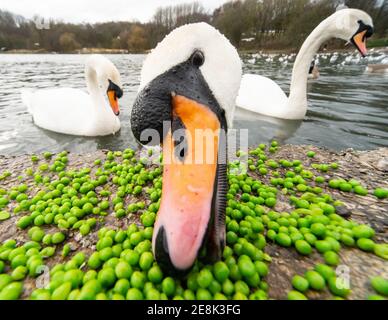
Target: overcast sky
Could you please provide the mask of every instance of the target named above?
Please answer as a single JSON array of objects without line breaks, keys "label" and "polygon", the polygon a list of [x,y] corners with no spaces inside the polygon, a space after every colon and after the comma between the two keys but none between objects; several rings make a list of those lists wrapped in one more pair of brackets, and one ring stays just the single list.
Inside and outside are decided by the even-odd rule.
[{"label": "overcast sky", "polygon": [[[137,20],[143,22],[149,21],[153,15],[157,7],[190,2],[190,0],[0,0],[0,9],[10,11],[14,13],[23,15],[27,18],[31,18],[37,14],[44,17],[50,17],[68,22],[96,22],[124,20],[124,21],[133,20]],[[227,0],[204,0],[200,1],[208,10],[213,10]]]}]

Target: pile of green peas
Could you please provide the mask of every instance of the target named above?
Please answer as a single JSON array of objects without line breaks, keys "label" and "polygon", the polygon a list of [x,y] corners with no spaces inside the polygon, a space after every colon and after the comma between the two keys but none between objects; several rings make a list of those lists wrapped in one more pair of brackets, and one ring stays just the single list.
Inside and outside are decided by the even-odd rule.
[{"label": "pile of green peas", "polygon": [[[327,285],[334,296],[346,298],[350,292],[343,293],[335,290],[333,274],[328,271],[339,264],[339,252],[342,246],[358,247],[362,250],[373,253],[384,259],[388,259],[387,246],[373,241],[374,233],[372,228],[349,221],[336,214],[336,206],[341,204],[323,191],[325,185],[332,187],[324,177],[314,174],[313,170],[327,173],[326,166],[333,170],[338,170],[338,164],[305,167],[302,160],[271,159],[280,146],[275,140],[268,146],[262,144],[249,152],[248,173],[228,174],[229,189],[227,196],[226,223],[226,246],[221,260],[211,265],[198,261],[185,277],[175,278],[163,273],[153,257],[151,242],[154,224],[159,207],[162,187],[162,167],[157,164],[147,165],[146,159],[138,159],[134,150],[130,149],[107,153],[105,159],[96,159],[92,166],[74,170],[67,168],[69,163],[67,151],[55,155],[49,153],[31,156],[32,165],[20,179],[22,183],[8,190],[0,188],[0,221],[19,215],[15,225],[21,230],[26,229],[28,238],[24,243],[9,239],[0,246],[0,299],[71,300],[86,300],[191,299],[208,300],[212,299],[261,300],[268,299],[268,283],[264,280],[268,274],[271,257],[264,251],[268,242],[294,249],[301,255],[309,255],[316,251],[324,256],[326,266],[307,271],[304,278],[293,279],[294,291],[289,294],[290,299],[303,298],[306,289],[321,290],[322,282]],[[45,288],[26,293],[22,282],[30,278],[34,279],[41,275],[41,266],[50,266],[50,280]],[[93,248],[74,250],[68,241],[75,237],[86,237],[97,232],[98,240]],[[140,221],[122,229],[105,226],[105,220],[108,215],[120,220],[138,217]],[[280,196],[287,196],[293,209],[288,212],[277,212],[276,207]],[[356,194],[357,183],[349,181]],[[381,200],[385,189],[378,189]],[[315,158],[315,153],[308,153],[307,158]],[[230,164],[230,168],[239,165],[238,161]]]}]

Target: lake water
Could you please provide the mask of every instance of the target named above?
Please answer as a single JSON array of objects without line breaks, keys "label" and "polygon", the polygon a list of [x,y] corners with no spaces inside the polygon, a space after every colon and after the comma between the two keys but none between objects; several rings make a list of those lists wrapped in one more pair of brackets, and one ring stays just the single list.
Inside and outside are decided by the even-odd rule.
[{"label": "lake water", "polygon": [[[372,149],[382,146],[388,146],[388,74],[367,74],[365,70],[368,63],[388,63],[388,51],[372,50],[367,59],[360,59],[358,53],[336,54],[322,54],[318,56],[321,76],[318,80],[311,81],[309,85],[309,111],[304,121],[282,121],[269,118],[265,119],[249,113],[237,111],[234,127],[238,128],[249,128],[249,144],[253,146],[275,138],[285,143],[296,144],[311,144],[338,150],[353,148],[360,150]],[[25,55],[4,54],[0,56],[0,154],[16,154],[66,150],[81,153],[104,148],[116,150],[137,146],[129,126],[130,111],[137,92],[141,67],[145,55],[111,55],[107,57],[120,69],[125,96],[120,100],[122,130],[114,136],[91,138],[68,136],[47,131],[35,126],[20,99],[20,89],[25,88],[38,89],[42,88],[61,87],[85,88],[84,72],[84,62],[88,55]],[[244,56],[244,72],[256,73],[272,78],[288,93],[294,55],[278,55],[256,54]]]}]

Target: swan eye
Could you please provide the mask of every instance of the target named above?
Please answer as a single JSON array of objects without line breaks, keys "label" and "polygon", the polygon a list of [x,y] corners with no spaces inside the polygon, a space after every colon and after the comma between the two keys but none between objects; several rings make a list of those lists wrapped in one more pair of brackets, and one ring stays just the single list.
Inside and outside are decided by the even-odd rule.
[{"label": "swan eye", "polygon": [[204,54],[200,51],[198,50],[194,52],[191,58],[191,61],[194,66],[199,67],[203,65],[205,60]]}]

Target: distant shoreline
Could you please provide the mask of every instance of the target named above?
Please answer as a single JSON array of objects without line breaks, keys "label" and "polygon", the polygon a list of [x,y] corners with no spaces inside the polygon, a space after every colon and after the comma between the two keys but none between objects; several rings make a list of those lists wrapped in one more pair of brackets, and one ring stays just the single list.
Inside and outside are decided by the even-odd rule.
[{"label": "distant shoreline", "polygon": [[[109,49],[89,48],[85,48],[80,50],[69,52],[53,52],[41,49],[37,50],[21,49],[14,49],[6,51],[0,51],[0,54],[75,54],[73,55],[80,54],[146,54],[150,52],[148,51],[132,52],[127,50],[121,49]],[[245,50],[247,49],[237,50],[242,54],[253,54],[257,53],[276,54],[287,54],[298,53],[298,49],[287,48],[289,49],[263,49]],[[319,53],[330,53],[339,52],[343,53],[348,52],[354,52],[356,49],[351,46],[345,48],[331,48],[319,51]],[[374,47],[369,49],[375,49],[382,50],[388,53],[388,47]]]}]

